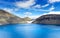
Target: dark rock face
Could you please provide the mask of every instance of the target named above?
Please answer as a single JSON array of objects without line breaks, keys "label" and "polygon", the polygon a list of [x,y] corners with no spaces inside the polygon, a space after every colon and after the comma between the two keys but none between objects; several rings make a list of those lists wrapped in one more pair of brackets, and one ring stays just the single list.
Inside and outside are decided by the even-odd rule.
[{"label": "dark rock face", "polygon": [[31,23],[43,24],[60,24],[60,14],[47,14],[49,15],[44,15],[38,18],[34,21]]},{"label": "dark rock face", "polygon": [[22,18],[19,17],[9,13],[3,10],[0,10],[0,24],[11,24],[12,23],[13,24],[22,22]]}]

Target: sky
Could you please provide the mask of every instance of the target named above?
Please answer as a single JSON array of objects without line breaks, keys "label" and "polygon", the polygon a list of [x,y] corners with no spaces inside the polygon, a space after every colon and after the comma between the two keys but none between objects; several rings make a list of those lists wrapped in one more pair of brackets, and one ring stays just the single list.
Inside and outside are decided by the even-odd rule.
[{"label": "sky", "polygon": [[49,14],[60,14],[60,0],[0,0],[0,9],[2,9],[6,11],[8,11],[8,12],[23,18],[24,17],[29,16],[27,17],[33,18],[37,18],[42,15]]}]

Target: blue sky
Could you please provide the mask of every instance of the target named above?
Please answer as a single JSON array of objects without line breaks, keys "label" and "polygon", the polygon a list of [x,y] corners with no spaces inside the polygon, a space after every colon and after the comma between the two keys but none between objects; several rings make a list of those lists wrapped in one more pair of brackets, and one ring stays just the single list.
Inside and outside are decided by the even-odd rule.
[{"label": "blue sky", "polygon": [[42,15],[47,14],[60,14],[60,0],[0,0],[0,9],[6,10],[7,11],[20,17],[26,17],[27,16],[31,18],[36,18]]}]

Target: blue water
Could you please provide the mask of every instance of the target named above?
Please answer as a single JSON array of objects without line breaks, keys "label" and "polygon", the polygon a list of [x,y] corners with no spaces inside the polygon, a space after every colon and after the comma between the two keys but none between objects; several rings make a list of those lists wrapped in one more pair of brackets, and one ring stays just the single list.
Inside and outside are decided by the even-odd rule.
[{"label": "blue water", "polygon": [[0,38],[60,38],[60,26],[52,25],[46,25],[34,24],[10,24],[6,25],[0,26]]}]

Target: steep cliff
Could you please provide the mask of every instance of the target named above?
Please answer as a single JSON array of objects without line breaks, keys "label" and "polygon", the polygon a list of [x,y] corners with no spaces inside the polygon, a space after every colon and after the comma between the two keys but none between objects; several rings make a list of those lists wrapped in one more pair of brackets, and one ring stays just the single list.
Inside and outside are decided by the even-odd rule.
[{"label": "steep cliff", "polygon": [[49,14],[41,16],[31,23],[43,24],[60,24],[60,14]]},{"label": "steep cliff", "polygon": [[23,20],[21,20],[23,19],[19,17],[9,13],[3,10],[0,10],[0,24],[13,24],[18,23],[22,23]]}]

